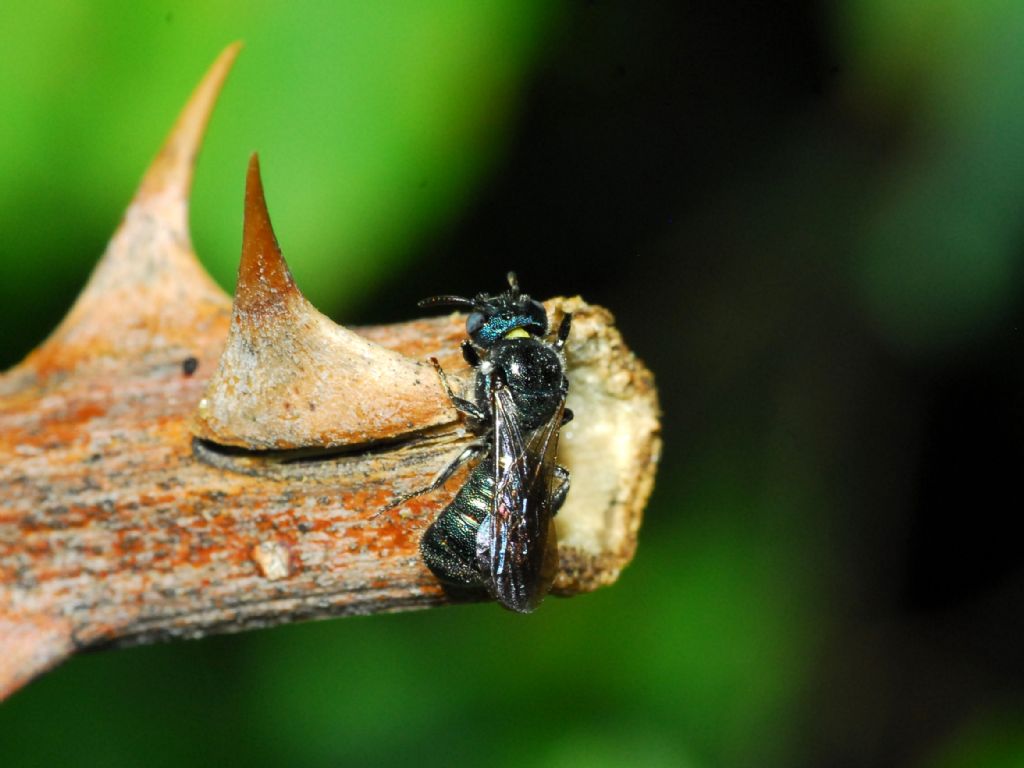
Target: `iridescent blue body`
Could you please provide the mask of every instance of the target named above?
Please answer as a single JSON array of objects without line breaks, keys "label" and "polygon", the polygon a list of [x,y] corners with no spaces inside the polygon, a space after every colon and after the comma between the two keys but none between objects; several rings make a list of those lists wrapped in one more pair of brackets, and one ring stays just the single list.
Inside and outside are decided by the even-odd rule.
[{"label": "iridescent blue body", "polygon": [[447,296],[426,300],[425,305],[452,304],[471,308],[467,323],[468,340],[463,343],[463,355],[475,371],[472,401],[458,397],[451,390],[441,368],[433,361],[452,402],[479,436],[426,490],[438,489],[465,461],[478,460],[464,484],[421,539],[420,552],[431,571],[445,584],[464,589],[485,589],[506,608],[521,612],[533,611],[549,590],[557,567],[557,542],[553,518],[569,491],[569,472],[555,462],[559,428],[573,416],[564,406],[568,388],[563,347],[570,329],[571,315],[564,315],[554,339],[547,341],[548,319],[543,305],[520,293],[514,274],[509,272],[510,290],[496,296],[478,295],[475,299]]}]

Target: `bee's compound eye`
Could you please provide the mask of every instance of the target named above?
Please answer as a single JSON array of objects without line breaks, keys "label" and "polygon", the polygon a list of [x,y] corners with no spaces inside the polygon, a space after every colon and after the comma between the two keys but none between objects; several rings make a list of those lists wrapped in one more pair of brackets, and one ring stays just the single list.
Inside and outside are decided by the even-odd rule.
[{"label": "bee's compound eye", "polygon": [[526,306],[527,313],[531,320],[536,326],[536,335],[543,335],[547,332],[548,326],[548,318],[546,310],[540,302],[535,300],[530,300]]},{"label": "bee's compound eye", "polygon": [[466,323],[466,329],[468,334],[472,337],[476,335],[480,331],[484,324],[485,320],[483,313],[475,311],[468,315]]}]

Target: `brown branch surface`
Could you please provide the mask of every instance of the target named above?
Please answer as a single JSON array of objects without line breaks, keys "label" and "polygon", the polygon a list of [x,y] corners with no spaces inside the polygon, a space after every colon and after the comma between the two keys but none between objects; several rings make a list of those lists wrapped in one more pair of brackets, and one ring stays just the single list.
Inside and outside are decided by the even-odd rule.
[{"label": "brown branch surface", "polygon": [[[117,233],[68,317],[45,343],[0,379],[0,698],[78,649],[235,631],[305,618],[400,610],[437,605],[450,600],[418,557],[418,538],[465,476],[459,473],[445,489],[380,515],[389,500],[425,484],[469,439],[422,361],[434,354],[457,379],[467,371],[456,351],[465,331],[458,315],[347,332],[319,315],[298,293],[272,235],[255,164],[250,171],[245,244],[235,307],[204,272],[192,251],[187,226],[187,200],[194,160],[209,113],[238,49],[234,46],[223,53],[196,92],[140,186]],[[573,471],[573,489],[558,519],[561,567],[554,591],[569,595],[612,582],[631,557],[660,448],[656,396],[651,375],[624,346],[608,312],[573,298],[549,301],[549,310],[576,313],[567,351],[574,421],[563,429],[559,459]],[[325,373],[344,366],[342,380]],[[263,288],[264,305],[250,300]]]}]

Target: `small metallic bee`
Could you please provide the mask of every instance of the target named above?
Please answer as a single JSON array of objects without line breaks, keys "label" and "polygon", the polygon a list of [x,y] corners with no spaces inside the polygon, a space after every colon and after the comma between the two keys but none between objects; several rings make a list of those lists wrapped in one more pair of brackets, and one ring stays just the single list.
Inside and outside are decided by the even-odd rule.
[{"label": "small metallic bee", "polygon": [[456,296],[438,296],[420,302],[420,306],[455,306],[469,309],[466,327],[470,338],[461,344],[464,358],[475,371],[473,401],[455,395],[436,359],[431,359],[455,408],[464,415],[478,436],[430,485],[412,496],[440,488],[464,462],[478,460],[463,487],[421,538],[420,551],[427,565],[442,582],[461,588],[483,588],[504,607],[519,612],[533,611],[550,589],[558,564],[554,518],[569,490],[569,471],[555,462],[560,427],[573,418],[565,403],[568,388],[563,347],[570,331],[571,314],[564,314],[553,341],[545,341],[549,320],[544,306],[521,292],[515,274],[509,272],[509,290],[495,296],[480,294],[472,299]]}]

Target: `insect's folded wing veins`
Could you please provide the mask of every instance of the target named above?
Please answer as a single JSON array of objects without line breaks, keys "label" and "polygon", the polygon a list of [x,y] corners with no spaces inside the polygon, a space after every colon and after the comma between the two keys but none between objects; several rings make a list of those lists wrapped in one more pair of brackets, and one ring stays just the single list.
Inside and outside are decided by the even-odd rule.
[{"label": "insect's folded wing veins", "polygon": [[481,526],[477,541],[478,562],[489,589],[495,598],[513,610],[531,610],[547,591],[545,564],[552,518],[551,485],[555,464],[558,430],[561,422],[564,399],[546,423],[524,435],[518,411],[509,388],[500,385],[494,388],[492,397],[494,448],[495,489],[491,524]]}]

